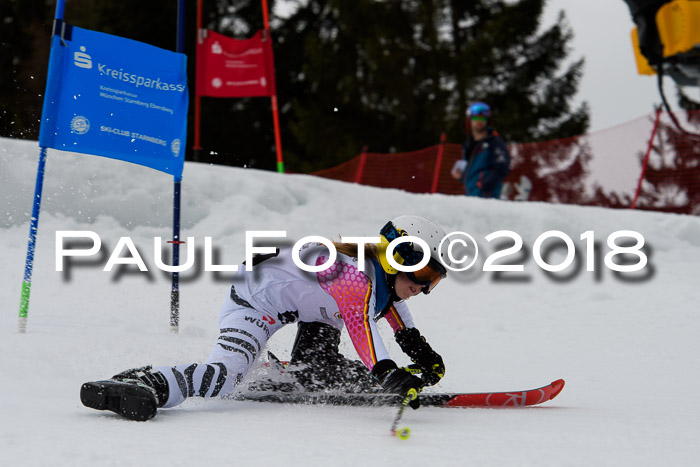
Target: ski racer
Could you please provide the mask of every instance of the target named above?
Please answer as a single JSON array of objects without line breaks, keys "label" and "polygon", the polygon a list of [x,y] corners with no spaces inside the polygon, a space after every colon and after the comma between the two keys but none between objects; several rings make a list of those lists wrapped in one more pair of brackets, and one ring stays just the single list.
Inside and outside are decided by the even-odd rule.
[{"label": "ski racer", "polygon": [[[337,257],[328,269],[310,274],[293,263],[291,249],[282,249],[273,254],[253,256],[253,271],[240,268],[222,307],[219,318],[219,337],[206,363],[191,363],[172,366],[149,366],[127,370],[109,379],[82,384],[80,395],[82,403],[89,408],[111,411],[133,420],[144,421],[155,416],[158,408],[171,408],[192,396],[213,397],[229,394],[247,373],[273,334],[287,324],[297,322],[298,329],[288,370],[305,392],[342,388],[349,391],[383,391],[409,397],[414,409],[419,407],[418,394],[424,386],[436,384],[444,376],[445,368],[442,357],[433,350],[415,327],[405,300],[420,293],[429,294],[446,275],[446,267],[450,263],[439,247],[446,233],[438,225],[422,217],[405,215],[392,220],[381,229],[379,244],[369,244],[360,252],[356,244],[336,243]],[[403,236],[412,236],[423,240],[430,247],[428,264],[415,272],[401,272],[390,264],[385,253],[390,242]],[[396,341],[413,362],[412,369],[420,370],[422,377],[398,366],[390,357],[378,332],[376,322],[384,317],[393,329]],[[404,241],[395,245],[393,256],[395,262],[404,266],[415,266],[423,260],[422,248],[416,244]],[[299,255],[306,265],[323,265],[329,260],[329,249],[322,244],[310,243],[303,246]],[[345,326],[361,362],[346,359],[339,351],[340,334]],[[360,253],[364,254],[364,268],[360,268]]]}]

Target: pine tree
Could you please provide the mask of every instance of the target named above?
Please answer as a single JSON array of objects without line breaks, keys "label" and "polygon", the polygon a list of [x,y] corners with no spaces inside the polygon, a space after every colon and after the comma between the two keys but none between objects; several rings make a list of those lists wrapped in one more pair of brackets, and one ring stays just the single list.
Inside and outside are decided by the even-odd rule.
[{"label": "pine tree", "polygon": [[52,22],[51,8],[44,2],[29,2],[18,0],[0,0],[0,20],[3,24],[0,28],[0,101],[2,105],[0,112],[0,136],[31,139],[38,139],[40,118],[49,53]]},{"label": "pine tree", "polygon": [[[451,106],[451,121],[458,122],[471,101],[487,101],[494,110],[497,127],[507,141],[527,142],[557,139],[585,133],[588,127],[588,108],[585,103],[573,110],[571,103],[583,72],[583,59],[579,59],[560,72],[560,64],[567,56],[573,33],[566,23],[564,14],[560,13],[556,23],[541,32],[539,31],[545,0],[522,0],[518,2],[508,2],[501,0],[483,0],[468,2],[449,0],[451,48],[451,74],[457,84]],[[450,135],[457,136],[462,129],[457,124]]]},{"label": "pine tree", "polygon": [[358,154],[364,145],[374,152],[387,152],[414,149],[437,143],[442,130],[447,92],[441,88],[441,58],[434,2],[412,1],[377,2],[372,0],[310,0],[283,22],[275,33],[279,43],[276,50],[277,72],[281,100],[287,98],[288,107],[284,115],[289,131],[284,139],[285,154],[296,168],[304,171],[335,165]]},{"label": "pine tree", "polygon": [[282,82],[290,82],[288,111],[285,116],[291,134],[285,135],[285,149],[304,170],[334,165],[359,153],[361,147],[368,146],[374,152],[407,151],[435,144],[441,132],[447,129],[451,140],[462,141],[464,137],[464,114],[469,102],[481,99],[492,104],[499,132],[509,141],[528,142],[559,138],[585,133],[588,125],[588,107],[584,104],[573,110],[572,103],[582,72],[583,60],[576,61],[561,73],[558,66],[566,57],[572,34],[562,14],[554,25],[539,33],[544,0],[523,0],[514,3],[501,0],[481,0],[466,2],[455,0],[376,2],[368,0],[310,0],[278,28],[282,61],[278,61],[278,76]]}]

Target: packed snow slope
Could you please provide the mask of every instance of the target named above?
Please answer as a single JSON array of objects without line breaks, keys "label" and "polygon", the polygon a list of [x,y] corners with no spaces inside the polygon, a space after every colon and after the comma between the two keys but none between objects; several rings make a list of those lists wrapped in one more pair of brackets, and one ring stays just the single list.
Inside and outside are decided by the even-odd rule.
[{"label": "packed snow slope", "polygon": [[[38,155],[37,143],[2,139],[0,143],[0,255],[2,259],[0,299],[0,466],[283,466],[348,465],[419,466],[691,466],[700,459],[700,338],[699,306],[700,220],[696,217],[537,203],[504,202],[443,195],[420,195],[343,183],[311,177],[188,163],[183,174],[182,237],[192,237],[199,250],[210,236],[220,265],[243,261],[246,230],[286,230],[289,243],[311,234],[332,238],[375,235],[386,221],[401,214],[419,214],[440,223],[447,232],[462,231],[471,234],[482,247],[478,262],[468,273],[453,273],[430,294],[409,300],[417,326],[446,361],[447,375],[432,391],[509,391],[539,387],[561,377],[568,383],[559,397],[538,407],[513,409],[424,409],[406,412],[402,424],[412,429],[412,438],[404,442],[388,435],[396,409],[277,405],[238,401],[193,399],[142,424],[81,407],[78,395],[81,382],[108,377],[124,369],[147,364],[186,363],[205,359],[216,339],[218,310],[228,291],[226,275],[203,272],[201,255],[193,269],[182,274],[180,333],[171,334],[169,324],[170,277],[155,267],[153,237],[172,238],[172,177],[146,168],[98,157],[49,151],[27,331],[17,333],[17,316]],[[614,273],[604,263],[609,235],[624,229],[642,234],[649,263],[638,273]],[[534,260],[536,238],[552,229],[568,234],[576,248],[573,265],[562,272],[546,275]],[[56,231],[93,231],[101,237],[102,249],[98,256],[68,260],[64,272],[56,272]],[[504,238],[489,243],[484,237],[501,230],[515,231],[523,240],[523,249],[495,263],[524,264],[524,272],[496,273],[482,271],[486,257],[513,244]],[[139,272],[135,265],[102,272],[120,237],[131,237],[150,272]],[[290,325],[271,338],[269,349],[287,359],[296,328]],[[579,237],[590,230],[597,245],[592,272],[587,271],[587,242]],[[385,323],[380,325],[392,356],[406,364]],[[565,249],[556,249],[545,257],[551,265],[563,262]],[[355,355],[345,332],[342,351]],[[543,245],[564,245],[561,240],[549,239]]]}]

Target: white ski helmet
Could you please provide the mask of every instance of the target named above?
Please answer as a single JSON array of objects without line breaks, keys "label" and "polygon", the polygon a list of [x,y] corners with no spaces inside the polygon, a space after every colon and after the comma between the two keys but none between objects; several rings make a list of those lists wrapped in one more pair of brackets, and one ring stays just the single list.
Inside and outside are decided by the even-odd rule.
[{"label": "white ski helmet", "polygon": [[[390,264],[387,258],[387,248],[392,241],[400,237],[409,236],[420,238],[428,245],[430,257],[428,264],[420,270],[406,273],[413,282],[427,286],[422,290],[426,294],[443,278],[447,275],[446,267],[451,265],[449,258],[440,250],[440,245],[446,234],[440,226],[425,218],[412,215],[402,215],[388,222],[380,231],[380,242],[378,246],[379,261],[384,271],[390,275],[395,275],[401,272]],[[424,256],[422,248],[412,242],[404,242],[397,245],[393,251],[393,258],[399,265],[412,266],[420,263]],[[443,245],[442,251],[447,251],[447,245]]]}]

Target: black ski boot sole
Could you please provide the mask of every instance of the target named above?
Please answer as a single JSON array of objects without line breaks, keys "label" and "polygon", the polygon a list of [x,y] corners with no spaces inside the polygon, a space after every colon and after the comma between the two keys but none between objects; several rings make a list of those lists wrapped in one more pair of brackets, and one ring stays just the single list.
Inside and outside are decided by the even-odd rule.
[{"label": "black ski boot sole", "polygon": [[155,397],[149,390],[133,384],[114,381],[98,381],[85,383],[81,387],[80,395],[81,401],[84,406],[98,410],[108,410],[131,420],[140,421],[146,421],[152,419],[157,413],[157,403]]}]

